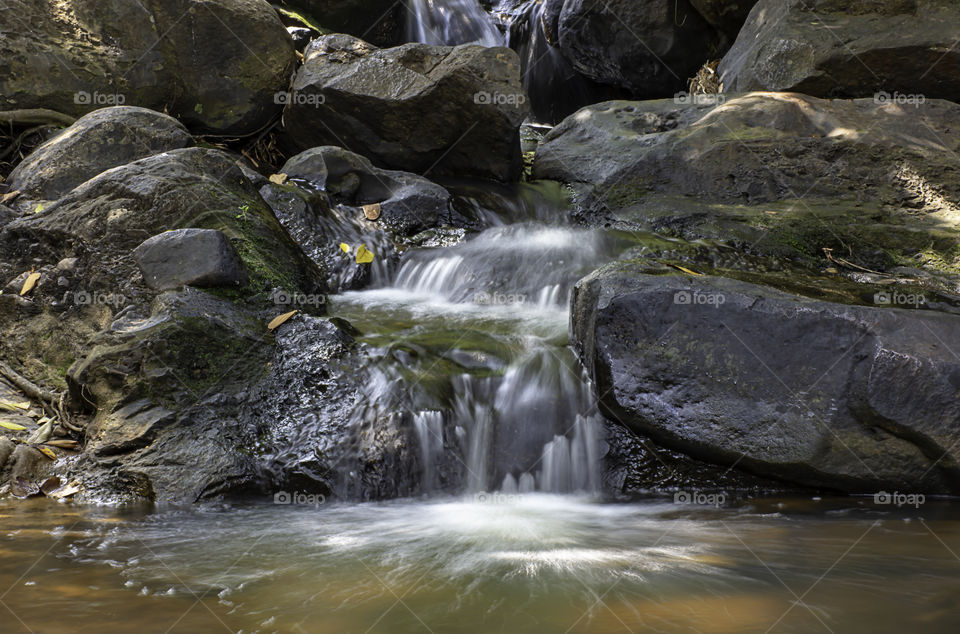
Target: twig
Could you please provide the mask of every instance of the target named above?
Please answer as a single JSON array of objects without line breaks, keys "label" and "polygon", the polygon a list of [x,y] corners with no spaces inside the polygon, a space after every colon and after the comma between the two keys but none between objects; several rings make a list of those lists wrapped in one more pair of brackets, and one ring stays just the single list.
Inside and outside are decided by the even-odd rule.
[{"label": "twig", "polygon": [[0,123],[9,123],[21,125],[41,125],[45,124],[72,125],[76,120],[76,118],[56,111],[40,108],[35,109],[26,109],[7,111],[0,111]]}]

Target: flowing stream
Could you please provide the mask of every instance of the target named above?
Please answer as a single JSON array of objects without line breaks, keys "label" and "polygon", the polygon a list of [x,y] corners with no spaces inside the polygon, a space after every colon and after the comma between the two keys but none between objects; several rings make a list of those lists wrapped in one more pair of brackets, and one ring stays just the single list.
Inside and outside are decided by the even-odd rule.
[{"label": "flowing stream", "polygon": [[496,193],[471,199],[487,228],[453,245],[410,250],[396,266],[383,266],[370,289],[332,297],[331,313],[355,324],[369,352],[359,426],[370,416],[399,415],[410,432],[410,496],[386,502],[349,503],[313,496],[278,505],[269,499],[179,509],[91,508],[40,499],[0,503],[0,632],[272,632],[347,633],[738,632],[955,633],[960,623],[960,506],[930,499],[921,508],[876,505],[872,498],[737,499],[735,491],[701,506],[702,496],[617,500],[605,498],[598,483],[605,431],[588,384],[567,345],[568,297],[578,277],[632,245],[622,235],[569,227],[553,197],[527,184],[497,204],[486,204]]}]

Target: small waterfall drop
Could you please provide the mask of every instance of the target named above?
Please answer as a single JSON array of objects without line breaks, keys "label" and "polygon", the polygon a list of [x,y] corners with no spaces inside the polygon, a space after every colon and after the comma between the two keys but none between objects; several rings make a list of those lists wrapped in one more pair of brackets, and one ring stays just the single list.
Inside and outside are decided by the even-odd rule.
[{"label": "small waterfall drop", "polygon": [[478,0],[408,0],[408,13],[407,36],[409,40],[434,45],[455,45],[472,43],[490,47],[504,46],[504,39],[491,17],[481,6]]}]

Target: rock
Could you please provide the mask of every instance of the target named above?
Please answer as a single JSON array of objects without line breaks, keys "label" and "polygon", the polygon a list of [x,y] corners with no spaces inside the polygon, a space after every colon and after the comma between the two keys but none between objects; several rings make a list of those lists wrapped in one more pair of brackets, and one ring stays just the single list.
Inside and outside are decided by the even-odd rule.
[{"label": "rock", "polygon": [[510,181],[520,175],[521,159],[518,130],[528,111],[520,81],[520,58],[508,49],[475,46],[441,47],[411,44],[389,49],[377,49],[364,41],[344,35],[328,35],[313,41],[307,49],[305,63],[298,71],[284,116],[290,143],[300,149],[334,144],[365,156],[381,167],[442,175],[470,176]]},{"label": "rock", "polygon": [[960,6],[935,0],[875,0],[868,3],[843,0],[761,0],[753,11],[731,50],[725,55],[719,69],[725,91],[738,92],[755,90],[800,92],[821,97],[874,97],[907,101],[921,95],[927,100],[939,98],[960,102],[960,53],[954,45],[960,38]]},{"label": "rock", "polygon": [[[287,235],[253,186],[244,176],[235,159],[219,150],[188,148],[155,155],[102,173],[78,187],[39,214],[33,214],[8,224],[0,236],[0,254],[5,240],[8,254],[21,239],[43,240],[52,262],[67,256],[79,257],[80,279],[97,280],[105,292],[120,293],[131,299],[143,293],[135,287],[136,265],[130,252],[147,238],[171,230],[190,227],[221,230],[235,245],[250,276],[252,292],[280,287],[307,293],[317,292],[321,285],[319,272]],[[83,275],[92,267],[96,269],[96,275]]]},{"label": "rock", "polygon": [[11,0],[0,17],[0,31],[8,35],[0,43],[0,102],[4,110],[42,107],[77,116],[108,105],[136,105],[162,111],[166,108],[188,126],[206,132],[239,134],[252,133],[266,124],[281,108],[276,95],[285,90],[295,57],[292,40],[270,5],[263,0],[174,0],[166,2],[131,0],[75,0],[68,5],[52,0]]},{"label": "rock", "polygon": [[695,8],[706,21],[727,37],[729,42],[733,42],[737,37],[739,32],[745,23],[753,7],[757,4],[758,0],[690,0],[691,5]]},{"label": "rock", "polygon": [[162,233],[146,240],[134,250],[134,256],[147,284],[155,290],[171,290],[187,285],[202,287],[239,286],[247,283],[247,275],[241,258],[227,236],[220,231],[207,229],[179,229]]},{"label": "rock", "polygon": [[285,0],[284,5],[305,18],[312,24],[328,33],[344,33],[366,40],[378,46],[393,46],[403,43],[403,31],[406,19],[405,5],[391,0]]},{"label": "rock", "polygon": [[766,286],[712,276],[687,277],[631,259],[609,265],[581,281],[575,293],[571,331],[577,350],[595,381],[605,415],[666,446],[696,458],[794,484],[848,492],[870,493],[885,490],[955,494],[960,492],[960,469],[955,442],[960,426],[960,407],[955,396],[960,376],[960,363],[947,344],[960,338],[960,316],[919,309],[896,309],[828,302],[784,292]]},{"label": "rock", "polygon": [[10,439],[5,436],[0,437],[0,471],[2,471],[6,465],[8,460],[13,453],[16,446]]},{"label": "rock", "polygon": [[65,194],[78,185],[109,169],[166,151],[192,146],[193,139],[184,127],[174,118],[144,108],[120,106],[99,109],[81,118],[77,122],[36,149],[13,170],[7,180],[11,190],[19,190],[22,196],[31,199],[53,200]]},{"label": "rock", "polygon": [[418,175],[405,172],[385,170],[374,167],[368,159],[338,147],[325,146],[311,149],[290,158],[280,171],[292,179],[304,181],[313,187],[328,193],[334,202],[352,206],[379,205],[379,223],[400,235],[409,236],[429,228],[433,228],[450,221],[452,212],[450,193],[442,187]]},{"label": "rock", "polygon": [[598,82],[623,87],[641,98],[667,97],[685,89],[688,80],[705,61],[718,56],[719,35],[686,0],[659,0],[644,2],[622,0],[600,3],[589,0],[567,0],[559,17],[558,29],[561,49],[577,71]]},{"label": "rock", "polygon": [[928,101],[916,111],[870,100],[828,101],[796,94],[750,94],[728,97],[722,105],[675,104],[671,101],[602,103],[579,111],[548,134],[538,150],[532,171],[535,178],[560,180],[575,186],[584,213],[594,219],[692,240],[722,240],[726,245],[756,254],[777,255],[821,265],[825,247],[864,268],[882,271],[923,262],[952,263],[960,215],[960,139],[955,126],[960,106],[944,101]]}]

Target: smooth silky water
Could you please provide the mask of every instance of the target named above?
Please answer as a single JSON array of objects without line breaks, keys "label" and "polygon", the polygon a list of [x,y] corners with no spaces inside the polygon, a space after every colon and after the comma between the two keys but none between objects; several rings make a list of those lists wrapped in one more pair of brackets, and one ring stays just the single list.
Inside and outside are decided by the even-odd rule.
[{"label": "smooth silky water", "polygon": [[677,506],[666,500],[613,504],[578,496],[488,494],[487,498],[445,498],[377,503],[279,507],[271,504],[144,512],[64,506],[42,500],[0,505],[0,587],[3,632],[391,632],[846,632],[956,632],[960,622],[960,513],[955,505],[929,502],[921,509],[877,509],[870,500],[757,500],[722,508]]},{"label": "smooth silky water", "polygon": [[660,498],[612,501],[599,484],[604,432],[589,386],[567,345],[568,299],[575,279],[639,241],[614,234],[567,227],[556,205],[536,202],[487,216],[489,228],[456,245],[407,252],[394,271],[379,275],[370,289],[332,297],[331,313],[353,323],[368,351],[365,409],[406,411],[416,443],[419,486],[409,498],[382,502],[350,503],[314,498],[279,505],[272,498],[184,509],[95,508],[37,500],[0,504],[0,604],[2,632],[461,632],[904,632],[957,632],[960,624],[960,505],[930,499],[920,508],[875,505],[872,498],[744,499],[730,492],[722,505],[691,506]]}]

